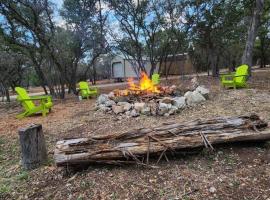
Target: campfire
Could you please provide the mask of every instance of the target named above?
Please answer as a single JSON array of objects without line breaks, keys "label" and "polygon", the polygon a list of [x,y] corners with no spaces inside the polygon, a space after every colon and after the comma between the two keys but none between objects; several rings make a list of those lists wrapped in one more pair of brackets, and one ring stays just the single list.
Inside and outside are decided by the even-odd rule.
[{"label": "campfire", "polygon": [[141,96],[148,95],[157,95],[155,96],[164,95],[165,93],[169,94],[173,91],[171,87],[167,87],[163,86],[163,87],[159,85],[155,85],[145,72],[141,72],[140,77],[139,83],[137,85],[132,77],[127,79],[128,84],[128,88],[123,90],[115,89],[113,92],[115,96],[120,96],[139,95],[143,95]]},{"label": "campfire", "polygon": [[198,86],[195,90],[186,92],[184,95],[180,88],[175,85],[168,86],[164,86],[160,84],[154,84],[150,78],[148,77],[146,73],[142,72],[140,76],[139,82],[135,82],[133,78],[128,78],[128,87],[125,89],[118,89],[114,90],[108,94],[102,94],[98,97],[96,105],[96,109],[107,113],[119,115],[120,117],[124,116],[131,117],[136,117],[140,115],[165,116],[172,115],[178,113],[182,110],[191,106],[195,106],[203,102],[208,98],[209,90],[202,86]]}]

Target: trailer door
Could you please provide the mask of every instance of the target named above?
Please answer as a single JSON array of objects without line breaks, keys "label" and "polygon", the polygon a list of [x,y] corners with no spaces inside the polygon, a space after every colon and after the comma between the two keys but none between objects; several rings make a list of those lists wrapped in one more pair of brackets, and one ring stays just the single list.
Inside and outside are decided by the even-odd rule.
[{"label": "trailer door", "polygon": [[124,68],[122,63],[120,62],[116,62],[118,63],[113,63],[112,65],[113,77],[116,78],[123,78],[124,76]]}]

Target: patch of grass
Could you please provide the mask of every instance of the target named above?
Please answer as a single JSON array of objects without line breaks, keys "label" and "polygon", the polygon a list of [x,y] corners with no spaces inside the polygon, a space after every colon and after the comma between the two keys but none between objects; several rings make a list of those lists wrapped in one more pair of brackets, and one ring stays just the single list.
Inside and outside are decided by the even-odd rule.
[{"label": "patch of grass", "polygon": [[208,149],[204,148],[201,153],[201,156],[206,159],[207,163],[207,167],[210,168],[212,168],[212,166],[215,160],[216,156],[216,154]]},{"label": "patch of grass", "polygon": [[83,200],[83,197],[81,195],[76,199],[79,200]]},{"label": "patch of grass", "polygon": [[237,180],[233,180],[233,182],[232,183],[234,188],[238,188],[240,186],[240,182]]},{"label": "patch of grass", "polygon": [[118,199],[116,193],[117,192],[114,192],[110,195],[112,200],[114,200]]},{"label": "patch of grass", "polygon": [[160,196],[164,196],[165,195],[165,191],[162,189],[160,189],[159,194]]},{"label": "patch of grass", "polygon": [[48,157],[47,161],[44,163],[44,164],[48,166],[52,166],[54,164],[54,160],[53,157]]},{"label": "patch of grass", "polygon": [[265,142],[263,146],[265,149],[270,149],[270,142],[268,141],[269,142]]},{"label": "patch of grass", "polygon": [[29,173],[26,171],[22,171],[17,175],[17,179],[21,181],[28,180],[29,178]]},{"label": "patch of grass", "polygon": [[230,154],[224,154],[223,161],[224,159],[225,164],[230,165],[231,165],[231,166],[236,164],[236,159]]},{"label": "patch of grass", "polygon": [[3,195],[9,194],[11,191],[11,189],[9,185],[7,184],[0,184],[0,196]]},{"label": "patch of grass", "polygon": [[0,145],[4,144],[5,142],[4,138],[0,138]]}]

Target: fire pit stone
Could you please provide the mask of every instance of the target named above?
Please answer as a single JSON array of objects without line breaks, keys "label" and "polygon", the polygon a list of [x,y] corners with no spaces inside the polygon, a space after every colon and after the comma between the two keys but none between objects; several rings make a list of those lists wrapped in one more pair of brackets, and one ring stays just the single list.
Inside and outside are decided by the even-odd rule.
[{"label": "fire pit stone", "polygon": [[196,90],[192,92],[190,91],[186,92],[184,96],[185,98],[186,96],[186,99],[187,105],[192,106],[200,103],[206,100],[206,99],[201,93]]},{"label": "fire pit stone", "polygon": [[[187,91],[184,96],[176,96],[175,92],[178,88],[176,86],[172,87],[158,87],[164,92],[152,93],[140,93],[142,92],[136,93],[127,94],[126,90],[117,90],[117,93],[111,92],[108,94],[101,94],[98,98],[96,104],[96,108],[101,111],[107,113],[119,115],[121,117],[125,116],[132,117],[137,117],[140,115],[155,116],[157,115],[162,116],[166,116],[173,115],[188,107],[197,105],[205,101],[209,98],[209,90],[203,86],[198,86],[195,90],[191,91]],[[119,96],[119,94],[124,94],[124,96]]]}]

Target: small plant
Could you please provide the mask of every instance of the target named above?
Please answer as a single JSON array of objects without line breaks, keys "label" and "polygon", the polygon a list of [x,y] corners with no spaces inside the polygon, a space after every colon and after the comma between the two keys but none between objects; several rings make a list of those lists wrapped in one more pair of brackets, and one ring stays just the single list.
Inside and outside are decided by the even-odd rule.
[{"label": "small plant", "polygon": [[159,194],[160,196],[164,196],[165,195],[165,191],[162,189],[160,189]]},{"label": "small plant", "polygon": [[0,196],[6,194],[8,194],[11,190],[11,188],[6,184],[0,184]]},{"label": "small plant", "polygon": [[234,159],[232,155],[226,154],[224,156],[224,160],[226,164],[231,165],[232,165],[236,164],[236,160]]},{"label": "small plant", "polygon": [[29,173],[26,171],[22,171],[21,173],[17,175],[18,180],[23,181],[24,180],[28,180],[29,177]]},{"label": "small plant", "polygon": [[233,180],[232,185],[233,183],[233,187],[238,188],[240,186],[240,182],[236,180]]},{"label": "small plant", "polygon": [[110,195],[112,200],[116,200],[117,198],[117,196],[115,192],[114,192]]}]

